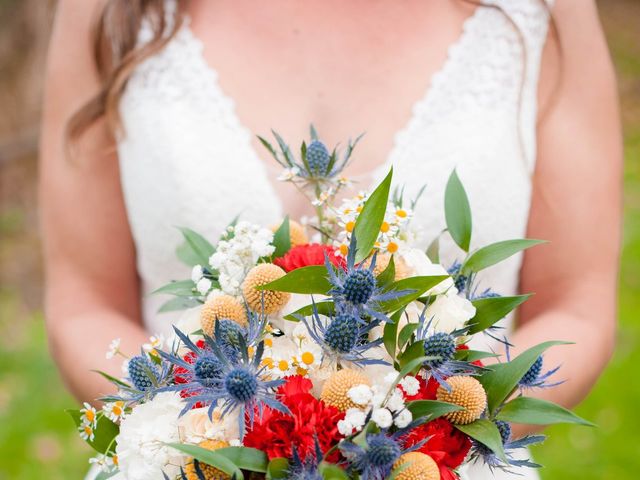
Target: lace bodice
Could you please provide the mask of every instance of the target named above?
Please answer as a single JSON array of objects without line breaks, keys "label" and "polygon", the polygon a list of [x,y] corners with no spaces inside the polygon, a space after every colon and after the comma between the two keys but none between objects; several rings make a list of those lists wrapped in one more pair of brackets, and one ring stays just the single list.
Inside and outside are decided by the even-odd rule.
[{"label": "lace bodice", "polygon": [[[130,79],[120,107],[126,133],[118,145],[123,191],[136,247],[138,267],[144,290],[143,306],[145,325],[153,332],[167,331],[173,315],[156,313],[162,299],[148,293],[171,280],[188,276],[187,268],[177,261],[174,252],[181,239],[176,226],[186,226],[215,239],[234,216],[265,224],[277,223],[286,212],[274,190],[274,182],[251,145],[251,133],[238,121],[233,100],[220,89],[216,73],[203,58],[203,46],[193,34],[187,21],[164,49],[138,66]],[[414,217],[428,241],[444,229],[443,198],[447,176],[456,168],[469,193],[474,221],[473,247],[524,235],[527,223],[535,155],[537,82],[542,48],[546,37],[548,18],[547,11],[538,0],[493,0],[502,9],[480,8],[466,21],[460,38],[451,46],[444,66],[434,75],[426,95],[415,104],[410,121],[396,134],[394,146],[386,162],[373,173],[373,182],[379,181],[393,164],[396,184],[404,184],[409,195],[428,185]],[[482,283],[506,295],[517,291],[520,259],[516,257],[483,273]],[[461,256],[461,252],[445,241],[441,254],[447,263]],[[139,42],[149,41],[150,32],[143,26]]]}]

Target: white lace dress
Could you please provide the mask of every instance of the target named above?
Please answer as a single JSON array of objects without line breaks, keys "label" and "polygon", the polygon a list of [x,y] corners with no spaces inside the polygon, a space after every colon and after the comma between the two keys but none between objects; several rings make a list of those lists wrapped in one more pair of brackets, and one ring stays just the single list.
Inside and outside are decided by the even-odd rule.
[{"label": "white lace dress", "polygon": [[[173,279],[187,278],[189,271],[173,254],[181,238],[176,226],[187,226],[215,240],[233,217],[240,213],[243,219],[264,224],[276,223],[286,212],[274,190],[276,183],[251,145],[252,134],[238,121],[233,102],[220,88],[215,71],[204,61],[202,44],[194,36],[187,23],[162,51],[139,65],[130,80],[120,107],[127,135],[118,144],[122,184],[131,228],[137,248],[137,264],[144,291],[142,300],[145,324],[151,333],[167,332],[176,316],[156,313],[163,298],[148,295],[151,291]],[[541,54],[548,26],[548,13],[539,0],[491,0],[505,11],[481,7],[466,21],[462,35],[450,49],[446,63],[433,78],[426,95],[415,104],[410,122],[397,133],[394,146],[385,164],[374,171],[373,182],[379,180],[393,164],[396,183],[405,185],[407,193],[415,193],[425,182],[428,186],[414,218],[429,237],[434,238],[444,227],[443,196],[447,177],[455,167],[468,191],[473,211],[474,229],[471,247],[524,236],[530,207],[531,177],[535,162],[537,86]],[[505,296],[517,292],[521,258],[517,257],[485,271],[480,281]],[[471,468],[467,478],[475,479],[512,477]],[[442,257],[449,263],[462,255],[452,244],[442,245]],[[146,41],[150,33],[143,28],[140,41]],[[535,474],[523,470],[524,478],[536,478]],[[505,12],[518,28],[505,17]]]}]

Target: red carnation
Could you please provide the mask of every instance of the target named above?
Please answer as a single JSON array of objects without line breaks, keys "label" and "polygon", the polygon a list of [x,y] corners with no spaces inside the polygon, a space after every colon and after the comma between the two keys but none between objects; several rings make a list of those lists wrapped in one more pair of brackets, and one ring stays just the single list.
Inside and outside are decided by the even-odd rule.
[{"label": "red carnation", "polygon": [[287,272],[306,266],[325,265],[325,254],[327,255],[331,263],[336,266],[344,266],[344,258],[336,256],[336,248],[330,245],[316,244],[306,244],[291,248],[285,255],[274,260],[274,264],[281,267]]},{"label": "red carnation", "polygon": [[414,445],[428,437],[430,439],[417,450],[421,452],[429,455],[435,460],[439,467],[441,476],[441,480],[454,480],[458,478],[452,470],[460,466],[466,457],[471,447],[471,441],[467,436],[455,428],[449,421],[444,418],[439,418],[414,428],[405,438],[405,445],[408,447]]},{"label": "red carnation", "polygon": [[[188,371],[184,367],[176,366],[174,368],[174,380],[176,384],[184,384],[189,382]],[[193,364],[196,358],[196,354],[190,350],[183,356],[183,360],[189,364]],[[184,390],[181,390],[180,394],[182,398],[187,398],[193,396],[197,394],[197,392],[192,392],[190,393]],[[196,344],[197,348],[203,349],[205,345],[204,340],[198,340]],[[192,408],[201,408],[204,406],[201,402],[197,402]]]},{"label": "red carnation", "polygon": [[418,400],[435,400],[437,391],[439,387],[439,383],[432,376],[427,382],[421,375],[417,375],[416,378],[420,384],[418,392],[414,395],[410,396],[405,394],[404,396],[407,403],[408,402]]},{"label": "red carnation", "polygon": [[[265,408],[262,417],[257,417],[252,425],[248,430],[244,438],[244,445],[265,451],[270,459],[279,457],[292,458],[292,447],[295,446],[300,457],[304,458],[315,453],[315,439],[317,439],[321,449],[324,453],[338,443],[341,437],[337,429],[337,422],[343,418],[344,414],[334,407],[326,405],[323,401],[316,399],[310,392],[313,384],[308,379],[298,376],[286,378],[286,383],[279,388],[277,393],[280,401],[289,408],[292,414],[286,414],[270,408]],[[336,452],[329,456],[329,461],[337,461],[339,453]]]}]

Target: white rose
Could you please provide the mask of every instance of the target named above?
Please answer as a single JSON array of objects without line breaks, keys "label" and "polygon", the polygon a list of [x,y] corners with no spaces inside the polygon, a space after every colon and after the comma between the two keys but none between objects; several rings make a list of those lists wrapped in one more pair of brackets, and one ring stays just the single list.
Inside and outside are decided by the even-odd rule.
[{"label": "white rose", "polygon": [[184,441],[191,443],[199,443],[205,439],[228,440],[239,437],[238,415],[237,411],[228,412],[224,417],[221,417],[219,409],[214,410],[211,419],[208,413],[209,407],[207,407],[189,410],[180,420],[180,425]]},{"label": "white rose", "polygon": [[[402,253],[402,258],[410,269],[413,276],[429,276],[448,275],[448,273],[442,265],[436,263],[432,263],[426,254],[422,250],[416,249],[409,249]],[[453,279],[449,277],[437,285],[426,292],[427,295],[431,295],[443,293],[449,289],[454,285]]]},{"label": "white rose", "polygon": [[455,290],[449,290],[447,293],[437,296],[436,300],[427,307],[425,314],[427,323],[431,320],[431,328],[436,331],[450,333],[453,331],[464,327],[466,322],[475,316],[476,310],[472,303],[465,298],[459,296]]}]

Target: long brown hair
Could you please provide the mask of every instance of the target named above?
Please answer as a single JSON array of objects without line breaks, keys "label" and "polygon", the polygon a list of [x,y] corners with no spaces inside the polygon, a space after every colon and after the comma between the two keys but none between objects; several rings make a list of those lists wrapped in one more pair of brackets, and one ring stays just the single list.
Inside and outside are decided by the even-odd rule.
[{"label": "long brown hair", "polygon": [[[172,12],[167,10],[165,0],[107,0],[94,28],[93,47],[95,64],[102,83],[99,92],[72,116],[67,126],[67,139],[76,140],[97,120],[104,118],[111,132],[120,133],[121,123],[118,106],[128,79],[137,65],[163,48],[179,30],[184,19],[183,1],[175,1],[177,8]],[[522,34],[516,24],[500,6],[477,0],[461,0],[481,8],[492,8],[498,10],[506,17],[518,34],[525,56],[527,52]],[[140,46],[136,42],[142,21],[149,22],[153,34],[151,40]],[[557,50],[561,54],[557,28],[545,0],[539,0],[551,17],[551,38],[555,42]],[[521,85],[521,96],[524,83],[524,74]],[[560,81],[558,77],[555,92]],[[522,61],[526,67],[526,57]]]},{"label": "long brown hair", "polygon": [[[78,139],[92,124],[103,117],[112,132],[116,133],[122,128],[118,111],[118,105],[128,79],[137,65],[163,48],[181,27],[183,19],[183,10],[180,1],[176,2],[177,8],[175,12],[167,11],[165,0],[108,0],[96,21],[93,33],[93,54],[96,68],[101,81],[100,91],[72,116],[67,126],[67,137],[72,140]],[[137,37],[143,21],[148,22],[152,32],[152,39],[141,46],[137,46]]]}]

